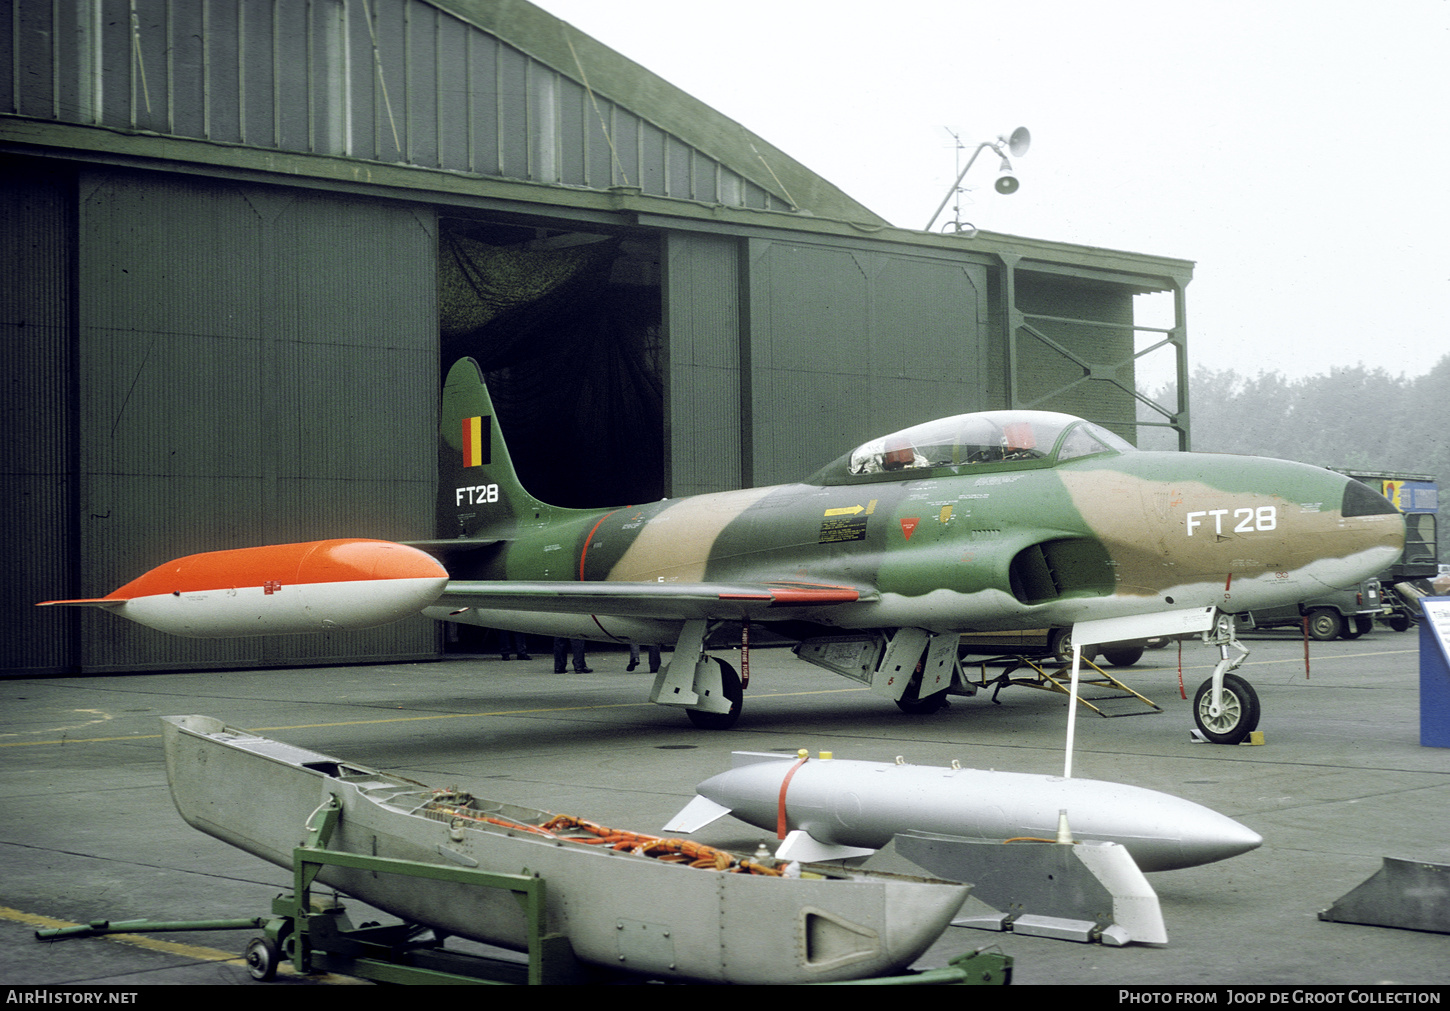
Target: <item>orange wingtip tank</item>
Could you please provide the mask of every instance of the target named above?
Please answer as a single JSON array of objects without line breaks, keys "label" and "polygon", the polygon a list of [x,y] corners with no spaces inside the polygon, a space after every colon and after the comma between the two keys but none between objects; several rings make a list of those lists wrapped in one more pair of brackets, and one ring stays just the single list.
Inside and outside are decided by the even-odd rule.
[{"label": "orange wingtip tank", "polygon": [[367,628],[405,618],[434,602],[448,582],[448,573],[435,558],[413,547],[386,541],[362,539],[336,539],[201,553],[175,559],[153,569],[102,598],[48,601],[41,605],[98,606],[158,630],[182,636],[212,638]]}]

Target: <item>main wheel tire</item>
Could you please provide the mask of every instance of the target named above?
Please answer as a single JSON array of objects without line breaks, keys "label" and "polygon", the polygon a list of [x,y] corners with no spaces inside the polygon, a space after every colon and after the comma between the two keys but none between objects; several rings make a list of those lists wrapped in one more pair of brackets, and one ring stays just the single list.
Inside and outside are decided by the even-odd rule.
[{"label": "main wheel tire", "polygon": [[1245,681],[1234,674],[1225,674],[1223,681],[1224,706],[1218,716],[1212,716],[1209,711],[1212,700],[1212,678],[1205,681],[1195,692],[1193,708],[1196,723],[1206,738],[1215,744],[1239,744],[1259,725],[1260,705],[1255,690]]},{"label": "main wheel tire", "polygon": [[1144,647],[1121,647],[1110,649],[1105,649],[1102,654],[1104,658],[1111,666],[1120,667],[1131,666],[1140,660],[1144,654]]},{"label": "main wheel tire", "polygon": [[947,689],[923,698],[908,700],[904,698],[896,700],[896,704],[900,711],[906,714],[915,716],[928,715],[949,706]]},{"label": "main wheel tire", "polygon": [[1396,632],[1404,632],[1408,630],[1412,623],[1409,617],[1401,613],[1394,613],[1388,620],[1389,627]]},{"label": "main wheel tire", "polygon": [[724,696],[732,703],[729,713],[715,713],[694,709],[687,709],[686,713],[690,721],[696,728],[710,730],[728,730],[734,726],[740,715],[743,704],[743,689],[738,674],[732,665],[719,658],[710,657],[719,665]]},{"label": "main wheel tire", "polygon": [[248,944],[244,954],[245,961],[249,975],[258,981],[269,982],[275,978],[281,957],[281,953],[276,943],[266,937],[255,937]]},{"label": "main wheel tire", "polygon": [[919,665],[903,693],[895,702],[900,711],[906,714],[915,716],[928,715],[948,706],[948,688],[924,697],[918,697],[924,675]]},{"label": "main wheel tire", "polygon": [[1328,608],[1318,608],[1311,611],[1308,616],[1309,637],[1319,641],[1330,641],[1340,636],[1344,629],[1344,621],[1338,612]]}]

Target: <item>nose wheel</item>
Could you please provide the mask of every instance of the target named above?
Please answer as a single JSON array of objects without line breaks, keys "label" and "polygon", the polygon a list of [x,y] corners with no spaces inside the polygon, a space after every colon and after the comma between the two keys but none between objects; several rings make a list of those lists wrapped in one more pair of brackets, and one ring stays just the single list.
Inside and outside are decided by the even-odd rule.
[{"label": "nose wheel", "polygon": [[[1258,725],[1260,717],[1260,704],[1256,693],[1249,683],[1231,672],[1241,664],[1250,651],[1236,639],[1234,618],[1230,615],[1219,614],[1213,629],[1203,634],[1205,641],[1218,646],[1221,658],[1213,673],[1195,692],[1193,706],[1195,722],[1205,738],[1213,743],[1234,745],[1242,742]],[[1230,656],[1230,648],[1236,649],[1240,655]]]},{"label": "nose wheel", "polygon": [[1224,674],[1219,706],[1213,704],[1213,678],[1207,679],[1196,691],[1193,704],[1195,722],[1205,738],[1214,743],[1231,745],[1241,743],[1258,725],[1260,717],[1260,704],[1256,693],[1249,683],[1233,674]]}]

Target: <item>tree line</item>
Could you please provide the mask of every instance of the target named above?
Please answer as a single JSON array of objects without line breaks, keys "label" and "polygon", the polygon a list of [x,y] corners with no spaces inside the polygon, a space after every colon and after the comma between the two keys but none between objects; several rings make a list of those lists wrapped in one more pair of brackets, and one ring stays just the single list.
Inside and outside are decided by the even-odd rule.
[{"label": "tree line", "polygon": [[[1443,489],[1450,487],[1450,357],[1449,353],[1423,375],[1408,378],[1360,365],[1331,368],[1330,373],[1291,381],[1275,371],[1246,378],[1233,369],[1196,368],[1191,374],[1189,398],[1193,451],[1243,454],[1295,460],[1327,467],[1435,475]],[[1441,546],[1443,559],[1450,544],[1442,521]]]}]

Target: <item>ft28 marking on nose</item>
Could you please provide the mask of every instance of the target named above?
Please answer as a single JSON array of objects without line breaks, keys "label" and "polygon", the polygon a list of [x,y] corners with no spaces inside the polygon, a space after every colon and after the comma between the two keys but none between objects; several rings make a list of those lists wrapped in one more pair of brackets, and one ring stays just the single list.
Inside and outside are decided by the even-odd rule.
[{"label": "ft28 marking on nose", "polygon": [[[1231,510],[1227,508],[1187,512],[1186,517],[1186,534],[1190,537],[1194,536],[1196,530],[1212,525],[1215,535],[1223,535],[1225,523],[1233,523],[1231,532],[1243,534],[1275,530],[1277,526],[1277,506],[1261,506],[1256,508],[1242,507]],[[1232,519],[1225,520],[1231,513]]]}]

